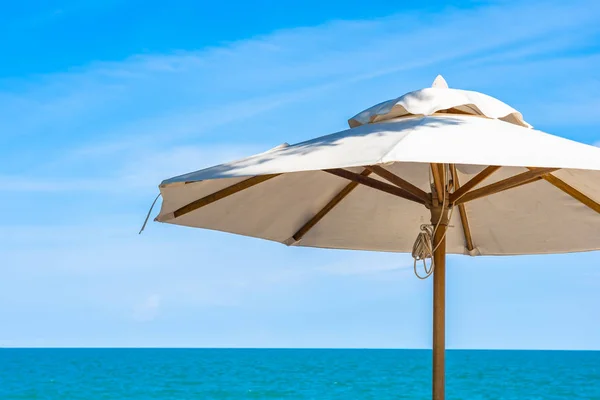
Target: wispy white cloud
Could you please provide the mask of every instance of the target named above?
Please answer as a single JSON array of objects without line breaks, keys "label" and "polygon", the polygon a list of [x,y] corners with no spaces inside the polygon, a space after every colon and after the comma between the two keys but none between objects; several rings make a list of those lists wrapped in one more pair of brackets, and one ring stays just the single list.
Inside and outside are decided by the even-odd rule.
[{"label": "wispy white cloud", "polygon": [[359,276],[374,275],[391,272],[403,272],[413,267],[407,263],[408,257],[404,255],[402,256],[397,256],[395,262],[391,263],[387,262],[377,261],[365,257],[361,257],[357,260],[347,260],[343,262],[327,265],[317,267],[317,271],[332,275],[347,276]]},{"label": "wispy white cloud", "polygon": [[[199,146],[184,145],[169,147],[165,149],[153,148],[131,149],[114,144],[96,147],[82,147],[46,166],[57,173],[42,173],[38,176],[0,175],[0,192],[88,192],[136,195],[134,190],[146,189],[143,193],[155,189],[160,181],[170,177],[253,154],[269,146],[230,144]],[[82,168],[73,171],[74,164]],[[88,170],[89,176],[85,177]]]},{"label": "wispy white cloud", "polygon": [[38,179],[29,177],[11,176],[0,176],[0,191],[19,192],[62,192],[66,191],[70,192],[75,191],[108,191],[114,183],[109,180],[100,180],[90,181],[83,179],[75,179],[71,180],[65,179],[52,180],[44,179]]},{"label": "wispy white cloud", "polygon": [[160,295],[154,294],[149,296],[137,304],[133,308],[133,320],[140,322],[148,322],[154,320],[159,314],[161,304],[162,300]]},{"label": "wispy white cloud", "polygon": [[[582,47],[600,31],[595,21],[599,7],[595,2],[579,1],[566,5],[559,2],[547,3],[542,11],[538,5],[507,4],[470,10],[445,10],[437,15],[413,13],[368,21],[337,21],[314,27],[289,29],[219,47],[168,54],[137,55],[119,62],[97,62],[62,73],[2,81],[0,88],[0,145],[3,164],[0,168],[0,192],[78,192],[102,192],[115,196],[148,195],[163,178],[260,151],[284,140],[291,142],[344,127],[344,119],[362,107],[423,85],[439,72],[448,72],[458,85],[464,82],[502,92],[506,80],[514,82],[514,92],[552,85],[556,98],[545,96],[543,104],[529,103],[530,110],[549,119],[558,119],[556,110],[589,111],[570,123],[595,118],[597,83],[582,81],[574,91],[572,80],[559,79],[563,73],[584,76],[597,62],[595,54],[571,54],[575,40]],[[23,153],[36,162],[23,163]]]},{"label": "wispy white cloud", "polygon": [[[235,42],[223,47],[161,55],[134,56],[122,62],[98,62],[66,73],[43,76],[31,83],[9,82],[0,102],[5,106],[2,121],[8,132],[23,134],[56,124],[75,128],[95,118],[94,127],[86,126],[87,131],[119,138],[125,133],[146,135],[149,130],[165,135],[194,134],[205,124],[226,123],[268,111],[292,101],[320,94],[325,89],[330,89],[403,71],[411,71],[450,62],[472,68],[521,56],[515,46],[528,54],[551,54],[557,50],[571,48],[573,41],[560,39],[565,34],[589,37],[595,30],[594,2],[581,2],[582,8],[551,3],[544,8],[542,19],[537,5],[507,5],[477,9],[473,11],[447,11],[438,15],[428,15],[429,24],[422,25],[418,14],[391,17],[370,21],[335,22],[316,27],[284,30],[253,39]],[[119,128],[115,131],[98,118],[107,115],[118,119]],[[30,118],[21,118],[26,112]]]}]

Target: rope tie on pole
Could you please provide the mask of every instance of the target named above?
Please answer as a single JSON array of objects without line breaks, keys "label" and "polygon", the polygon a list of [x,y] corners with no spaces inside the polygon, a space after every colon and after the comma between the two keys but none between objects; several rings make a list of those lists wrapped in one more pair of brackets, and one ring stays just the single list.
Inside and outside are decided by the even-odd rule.
[{"label": "rope tie on pole", "polygon": [[[420,279],[424,280],[431,276],[434,272],[435,266],[433,255],[446,236],[449,228],[446,228],[442,237],[437,246],[433,247],[435,233],[436,233],[442,221],[445,210],[449,207],[449,212],[447,224],[451,221],[454,208],[454,204],[448,204],[447,196],[444,193],[440,216],[435,225],[431,224],[424,224],[419,227],[421,231],[418,235],[413,246],[412,255],[414,262],[413,266],[415,275]],[[449,187],[449,174],[446,170],[447,165],[444,165],[443,173],[444,187]],[[418,261],[422,261],[425,275],[421,275],[417,270],[417,265]],[[429,173],[430,183],[432,182],[431,170]],[[430,265],[428,268],[426,259],[430,259]]]},{"label": "rope tie on pole", "polygon": [[[422,232],[418,234],[417,238],[413,246],[412,252],[412,256],[414,260],[414,274],[420,279],[424,280],[431,276],[434,270],[433,251],[433,225],[422,224],[420,228]],[[417,262],[422,260],[425,275],[420,275],[417,270]],[[427,259],[431,259],[430,268],[427,267]]]}]

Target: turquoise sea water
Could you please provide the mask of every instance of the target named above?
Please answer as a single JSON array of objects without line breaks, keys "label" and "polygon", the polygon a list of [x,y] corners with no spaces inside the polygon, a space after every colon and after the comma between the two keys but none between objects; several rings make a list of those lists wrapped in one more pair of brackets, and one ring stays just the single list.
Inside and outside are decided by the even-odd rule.
[{"label": "turquoise sea water", "polygon": [[[428,399],[430,395],[430,350],[345,350],[227,349],[0,349],[0,399],[74,399],[321,399]],[[496,400],[529,399],[600,399],[600,352],[524,351],[448,351],[447,356],[447,399],[492,399]]]}]

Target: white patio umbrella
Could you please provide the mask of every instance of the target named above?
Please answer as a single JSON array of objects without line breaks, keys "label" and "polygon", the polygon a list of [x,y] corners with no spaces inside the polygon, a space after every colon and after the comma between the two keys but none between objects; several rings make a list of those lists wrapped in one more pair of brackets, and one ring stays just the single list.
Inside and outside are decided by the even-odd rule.
[{"label": "white patio umbrella", "polygon": [[369,108],[349,120],[350,129],[293,145],[285,144],[261,154],[168,179],[159,184],[163,200],[158,222],[210,229],[266,239],[294,246],[398,252],[412,252],[416,259],[433,258],[431,269],[426,269],[427,275],[433,274],[434,295],[433,326],[433,400],[444,399],[445,299],[445,256],[447,252],[472,256],[565,253],[600,249],[600,149],[534,130],[516,110],[496,99],[480,93],[448,88],[443,78],[437,77],[432,87],[412,92]]}]

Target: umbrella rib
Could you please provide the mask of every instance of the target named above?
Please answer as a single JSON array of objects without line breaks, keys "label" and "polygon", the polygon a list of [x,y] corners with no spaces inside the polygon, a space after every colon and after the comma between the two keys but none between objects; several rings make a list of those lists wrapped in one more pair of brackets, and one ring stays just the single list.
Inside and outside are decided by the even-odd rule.
[{"label": "umbrella rib", "polygon": [[281,174],[272,174],[268,175],[263,175],[255,176],[220,190],[188,204],[178,209],[173,212],[173,218],[177,218],[200,208],[244,190],[261,183],[280,175]]},{"label": "umbrella rib", "polygon": [[[467,249],[470,251],[474,250],[474,247],[470,227],[466,211],[465,204],[459,204],[458,207],[466,245]],[[451,164],[451,171],[454,188],[455,192],[461,189],[460,183],[455,164]]]},{"label": "umbrella rib", "polygon": [[437,196],[439,203],[443,202],[445,194],[443,178],[443,164],[432,163],[430,164]]},{"label": "umbrella rib", "polygon": [[508,178],[466,193],[458,200],[453,204],[458,205],[470,201],[494,194],[526,184],[534,182],[540,179],[545,175],[557,170],[561,168],[532,168],[528,171]]},{"label": "umbrella rib", "polygon": [[552,174],[548,174],[541,177],[554,186],[572,197],[598,213],[600,213],[600,204],[586,195]]},{"label": "umbrella rib", "polygon": [[427,205],[423,200],[404,190],[398,187],[370,177],[365,176],[343,169],[327,169],[323,171],[351,181],[356,182],[365,186],[390,194],[424,205]]},{"label": "umbrella rib", "polygon": [[375,165],[371,166],[366,166],[365,168],[391,183],[399,187],[409,193],[421,199],[425,203],[429,202],[429,196],[426,192],[414,185],[400,177],[394,174],[388,170],[380,166]]},{"label": "umbrella rib", "polygon": [[500,166],[488,166],[482,171],[478,174],[472,178],[459,188],[456,188],[454,192],[450,196],[450,202],[453,203],[460,199],[464,194],[471,190],[476,186],[487,178],[500,168]]},{"label": "umbrella rib", "polygon": [[[317,213],[296,232],[292,237],[294,241],[298,242],[322,219],[345,198],[360,184],[357,182],[352,182],[348,184],[339,192]],[[371,174],[371,170],[364,170],[360,175],[365,177]]]}]

